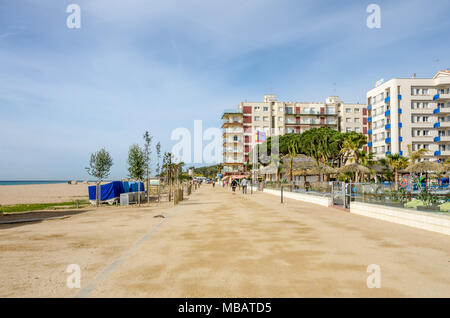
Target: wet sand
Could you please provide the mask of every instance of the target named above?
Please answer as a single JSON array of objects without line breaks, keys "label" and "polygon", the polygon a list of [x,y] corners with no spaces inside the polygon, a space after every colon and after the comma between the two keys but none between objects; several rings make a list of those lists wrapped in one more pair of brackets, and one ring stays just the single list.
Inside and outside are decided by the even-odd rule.
[{"label": "wet sand", "polygon": [[[61,219],[12,227],[0,227],[0,267],[8,270],[0,271],[0,297],[42,296],[49,297],[85,296],[90,297],[450,297],[450,238],[444,235],[351,214],[343,211],[287,199],[282,206],[274,196],[258,193],[252,195],[232,194],[222,188],[204,185],[187,200],[175,207],[167,203],[145,208],[102,208]],[[66,288],[66,267],[72,263],[81,265],[81,290]],[[378,264],[381,269],[381,288],[368,288],[366,282],[368,276],[367,267],[371,264]],[[166,218],[154,218],[162,213]]]}]

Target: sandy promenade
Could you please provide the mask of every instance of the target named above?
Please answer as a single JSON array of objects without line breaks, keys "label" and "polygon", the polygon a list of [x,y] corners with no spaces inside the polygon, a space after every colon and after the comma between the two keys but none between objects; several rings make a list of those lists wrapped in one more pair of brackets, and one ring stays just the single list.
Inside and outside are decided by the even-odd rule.
[{"label": "sandy promenade", "polygon": [[[0,269],[0,297],[38,296],[55,297],[85,296],[90,297],[344,297],[450,297],[450,238],[444,235],[351,214],[338,210],[287,199],[282,206],[273,196],[260,193],[245,196],[241,194],[233,195],[221,188],[205,185],[188,199],[175,207],[167,203],[149,208],[101,208],[62,219],[30,224],[0,227]],[[81,266],[81,289],[66,288],[66,267],[73,263]],[[369,289],[366,284],[368,264],[378,264],[381,269],[381,288]],[[161,213],[166,218],[154,218]]]},{"label": "sandy promenade", "polygon": [[82,184],[72,185],[65,183],[61,183],[59,184],[45,184],[0,186],[0,205],[7,205],[27,203],[49,203],[66,202],[79,199],[80,200],[88,200],[88,184]]}]

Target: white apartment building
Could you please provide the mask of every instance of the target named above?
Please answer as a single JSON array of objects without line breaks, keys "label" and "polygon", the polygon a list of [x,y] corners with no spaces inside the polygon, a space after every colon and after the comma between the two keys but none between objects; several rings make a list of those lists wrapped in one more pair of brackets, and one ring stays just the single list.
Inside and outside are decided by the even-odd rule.
[{"label": "white apartment building", "polygon": [[[249,160],[248,156],[253,146],[254,139],[257,132],[263,132],[267,137],[295,133],[301,133],[313,127],[328,127],[332,129],[343,131],[355,131],[363,133],[367,133],[367,122],[366,105],[358,104],[345,104],[336,96],[329,96],[325,102],[279,102],[274,95],[265,95],[262,102],[241,102],[238,106],[236,111],[225,111],[222,117],[223,123],[223,156],[224,172],[236,174],[245,171],[244,164]],[[340,112],[346,118],[352,118],[348,121],[339,117]],[[345,130],[340,129],[341,125]]]},{"label": "white apartment building", "polygon": [[430,160],[438,160],[450,157],[450,70],[444,70],[437,73],[431,78],[418,78],[414,75],[410,78],[394,78],[374,88],[367,92],[368,128],[369,143],[368,144],[370,152],[374,153],[376,158],[382,158],[391,153],[397,153],[407,156],[407,146],[411,145],[413,150],[424,148],[429,150],[426,157]]}]

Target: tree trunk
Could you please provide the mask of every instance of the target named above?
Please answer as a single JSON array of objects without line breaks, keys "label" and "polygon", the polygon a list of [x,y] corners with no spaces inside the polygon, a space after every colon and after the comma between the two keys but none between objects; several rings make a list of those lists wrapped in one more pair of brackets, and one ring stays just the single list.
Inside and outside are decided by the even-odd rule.
[{"label": "tree trunk", "polygon": [[394,181],[394,189],[397,190],[398,190],[398,170],[395,170]]},{"label": "tree trunk", "polygon": [[140,206],[140,196],[141,198],[140,191],[140,181],[138,178],[138,206]]},{"label": "tree trunk", "polygon": [[96,190],[96,206],[99,207],[100,200],[101,198],[100,186],[101,182],[100,180],[97,181]]},{"label": "tree trunk", "polygon": [[293,169],[292,167],[293,163],[293,159],[291,156],[290,163],[290,181],[292,184],[292,179]]}]

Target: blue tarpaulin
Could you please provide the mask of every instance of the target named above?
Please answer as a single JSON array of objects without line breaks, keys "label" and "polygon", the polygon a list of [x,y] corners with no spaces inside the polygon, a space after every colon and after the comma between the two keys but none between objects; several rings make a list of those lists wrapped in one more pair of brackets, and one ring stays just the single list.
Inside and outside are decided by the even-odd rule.
[{"label": "blue tarpaulin", "polygon": [[[123,184],[124,190],[126,193],[131,192],[138,192],[138,182],[124,181]],[[145,191],[145,189],[144,182],[140,182],[140,191]]]},{"label": "blue tarpaulin", "polygon": [[[106,184],[100,186],[100,201],[104,201],[113,199],[121,197],[120,196],[120,194],[125,192],[124,189],[123,183],[120,181],[113,181],[113,182]],[[89,200],[96,200],[96,186],[90,186],[88,187],[89,193]]]}]

